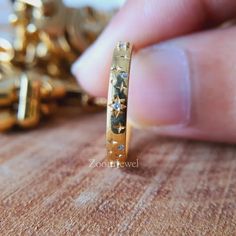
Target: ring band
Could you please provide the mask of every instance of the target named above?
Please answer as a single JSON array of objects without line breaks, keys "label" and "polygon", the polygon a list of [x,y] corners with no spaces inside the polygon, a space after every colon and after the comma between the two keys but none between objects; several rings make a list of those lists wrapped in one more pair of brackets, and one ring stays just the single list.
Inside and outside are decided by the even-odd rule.
[{"label": "ring band", "polygon": [[120,166],[120,164],[125,162],[127,158],[128,152],[129,135],[130,131],[127,120],[128,93],[130,72],[131,59],[132,53],[132,44],[128,43],[119,42],[114,51],[113,56],[111,69],[110,76],[108,93],[107,114],[107,130],[106,134],[107,144],[107,149],[108,161],[113,164]]}]

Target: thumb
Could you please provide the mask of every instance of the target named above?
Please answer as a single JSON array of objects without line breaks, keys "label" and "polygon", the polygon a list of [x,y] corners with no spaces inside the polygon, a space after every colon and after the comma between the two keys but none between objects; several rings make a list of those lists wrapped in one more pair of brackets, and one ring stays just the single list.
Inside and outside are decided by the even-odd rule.
[{"label": "thumb", "polygon": [[236,106],[236,79],[236,72],[232,69],[236,59],[234,52],[236,48],[231,39],[235,36],[236,32],[233,28],[225,30],[217,30],[195,34],[166,42],[161,44],[148,47],[134,55],[131,68],[128,115],[132,123],[137,126],[146,127],[150,127],[157,130],[162,134],[181,137],[228,142],[236,142],[236,118],[235,114]]},{"label": "thumb", "polygon": [[186,54],[178,48],[170,46],[165,46],[163,43],[163,46],[153,46],[140,51],[134,58],[132,62],[129,102],[129,113],[131,121],[137,125],[142,126],[162,126],[183,125],[188,122],[190,114],[190,88],[188,60]]}]

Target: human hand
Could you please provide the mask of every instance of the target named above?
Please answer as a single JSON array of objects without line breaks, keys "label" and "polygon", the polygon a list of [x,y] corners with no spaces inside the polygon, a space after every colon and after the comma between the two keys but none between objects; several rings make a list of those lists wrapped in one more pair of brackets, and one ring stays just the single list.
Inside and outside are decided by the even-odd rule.
[{"label": "human hand", "polygon": [[236,27],[218,28],[214,27],[236,16],[236,0],[229,0],[129,0],[115,17],[97,41],[73,66],[73,72],[83,87],[91,94],[97,96],[106,96],[107,92],[112,52],[115,45],[118,41],[128,41],[133,43],[136,49],[132,62],[131,70],[128,115],[132,124],[139,127],[148,127],[156,130],[161,134],[180,137],[229,142],[236,142]]}]

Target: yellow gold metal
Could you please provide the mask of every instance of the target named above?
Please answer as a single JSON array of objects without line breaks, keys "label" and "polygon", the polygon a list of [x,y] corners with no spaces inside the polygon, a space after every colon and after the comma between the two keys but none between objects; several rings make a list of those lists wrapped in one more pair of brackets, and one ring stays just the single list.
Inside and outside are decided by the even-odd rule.
[{"label": "yellow gold metal", "polygon": [[126,161],[128,154],[129,132],[130,134],[127,118],[128,94],[130,71],[131,60],[132,52],[132,44],[128,43],[119,42],[114,51],[110,75],[109,87],[107,107],[107,131],[106,135],[107,145],[107,153],[109,162],[113,165],[119,166]]},{"label": "yellow gold metal", "polygon": [[47,100],[49,100],[61,98],[66,96],[67,90],[66,92],[65,81],[63,84],[63,81],[57,79],[53,79],[45,75],[44,75],[42,80],[41,83],[41,90],[40,88],[41,97]]},{"label": "yellow gold metal", "polygon": [[14,55],[14,51],[12,46],[7,40],[0,38],[0,62],[9,62],[13,59]]},{"label": "yellow gold metal", "polygon": [[8,130],[13,127],[16,123],[16,118],[14,114],[9,110],[1,110],[0,113],[0,131],[3,132]]},{"label": "yellow gold metal", "polygon": [[10,80],[5,79],[1,81],[0,82],[0,106],[4,107],[9,106],[11,106],[12,103],[17,101],[17,97],[16,86],[14,79]]},{"label": "yellow gold metal", "polygon": [[[103,11],[85,7],[79,9],[75,9],[67,7],[62,0],[15,0],[13,4],[13,13],[8,18],[14,29],[14,37],[12,43],[0,38],[0,131],[12,128],[16,126],[26,128],[36,126],[42,117],[50,115],[55,112],[56,108],[60,106],[77,106],[89,111],[99,111],[107,106],[106,100],[92,97],[84,92],[73,77],[71,73],[71,65],[81,54],[97,37],[105,27],[116,11]],[[126,91],[126,85],[122,83],[119,87],[120,92]],[[114,111],[117,115],[124,113],[125,106],[123,105],[118,113]],[[122,127],[117,127],[117,129],[122,131]]]},{"label": "yellow gold metal", "polygon": [[38,122],[40,117],[39,112],[40,106],[39,108],[40,100],[40,82],[36,80],[37,81],[30,81],[26,74],[21,77],[20,84],[19,101],[17,118],[18,124],[23,127],[27,128],[35,126]]},{"label": "yellow gold metal", "polygon": [[42,103],[40,107],[40,110],[43,115],[47,116],[52,115],[56,111],[58,107],[57,106],[54,102],[50,102],[52,103]]}]

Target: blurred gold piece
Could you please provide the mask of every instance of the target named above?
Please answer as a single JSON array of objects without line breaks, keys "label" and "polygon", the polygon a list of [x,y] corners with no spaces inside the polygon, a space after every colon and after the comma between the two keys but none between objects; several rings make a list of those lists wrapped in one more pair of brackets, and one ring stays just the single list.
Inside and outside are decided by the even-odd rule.
[{"label": "blurred gold piece", "polygon": [[106,99],[94,98],[84,92],[73,77],[70,71],[72,63],[83,53],[85,49],[91,45],[108,23],[114,14],[114,11],[98,11],[88,7],[79,9],[73,9],[65,6],[62,0],[15,0],[13,6],[14,12],[8,18],[15,30],[15,36],[12,44],[4,39],[0,39],[0,131],[6,130],[16,126],[24,128],[30,128],[36,126],[42,117],[54,114],[60,105],[75,106],[79,106],[89,111],[95,111],[106,108]]},{"label": "blurred gold piece", "polygon": [[7,79],[0,81],[0,106],[10,106],[12,103],[17,101],[17,96],[16,89],[15,80],[5,80]]},{"label": "blurred gold piece", "polygon": [[0,131],[3,132],[4,132],[8,130],[13,127],[16,123],[16,118],[14,114],[9,110],[1,110],[0,113]]},{"label": "blurred gold piece", "polygon": [[49,103],[42,103],[40,107],[40,110],[43,115],[48,116],[49,116],[56,112],[58,108],[57,104],[56,104],[53,102]]},{"label": "blurred gold piece", "polygon": [[85,50],[88,46],[96,40],[97,36],[101,33],[104,28],[109,22],[114,14],[113,10],[112,12],[97,11],[91,8],[88,7],[86,8],[74,10],[75,9],[71,10],[70,14],[70,18],[68,20],[68,24],[66,25],[66,29],[69,37],[69,41],[73,47],[80,51],[81,51]]},{"label": "blurred gold piece", "polygon": [[12,46],[7,40],[0,38],[0,62],[9,62],[13,59],[14,55],[14,51]]},{"label": "blurred gold piece", "polygon": [[37,125],[40,117],[39,111],[40,107],[40,81],[34,80],[36,81],[30,80],[25,74],[21,77],[20,81],[19,102],[18,106],[17,121],[20,126],[27,128]]},{"label": "blurred gold piece", "polygon": [[61,80],[51,79],[50,77],[46,76],[45,75],[42,81],[41,92],[42,97],[48,99],[55,99],[65,97],[67,91],[66,90],[65,86]]}]

